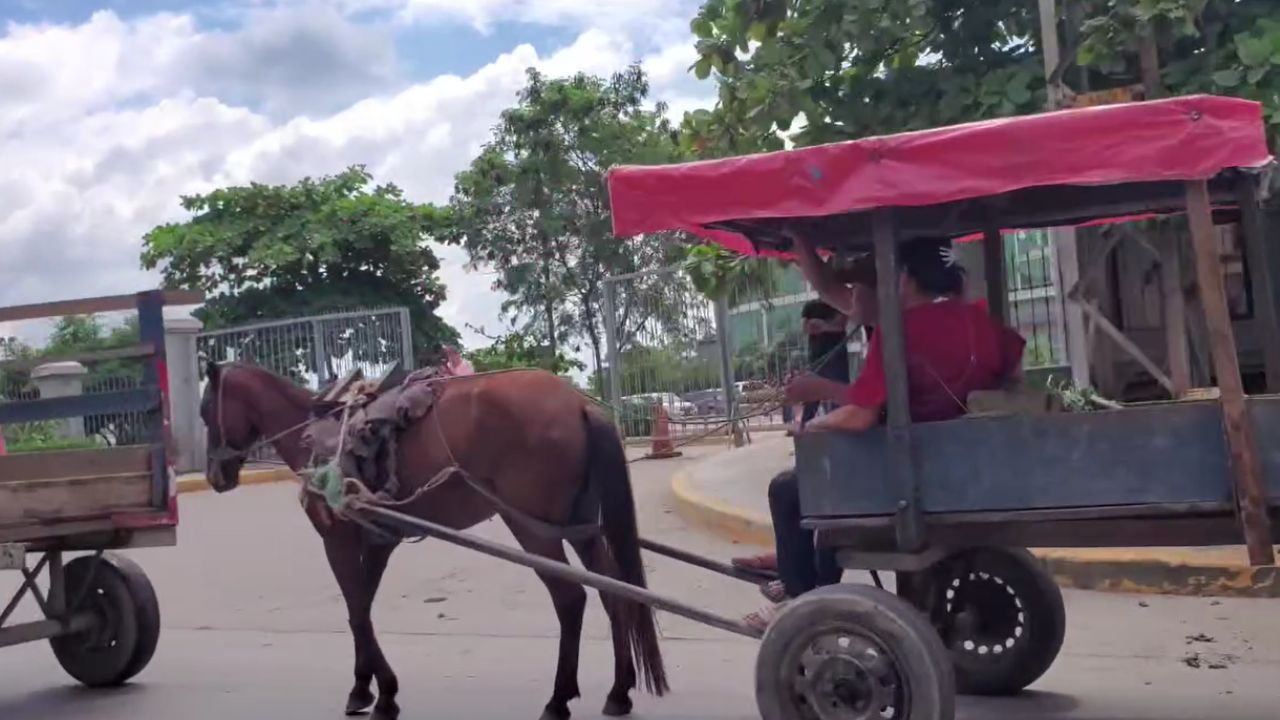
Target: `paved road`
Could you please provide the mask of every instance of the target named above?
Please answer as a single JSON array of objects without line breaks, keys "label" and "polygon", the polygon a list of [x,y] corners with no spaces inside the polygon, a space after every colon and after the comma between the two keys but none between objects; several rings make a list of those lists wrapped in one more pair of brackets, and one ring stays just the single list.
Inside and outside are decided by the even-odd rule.
[{"label": "paved road", "polygon": [[[157,658],[134,686],[105,694],[72,687],[42,644],[0,650],[0,718],[46,718],[50,720],[220,720],[239,717],[296,720],[339,717],[350,677],[350,648],[342,605],[315,538],[297,508],[292,486],[247,487],[227,496],[183,495],[180,548],[138,551],[160,594],[166,629]],[[1051,718],[1078,720],[1273,720],[1280,715],[1280,624],[1275,601],[1160,598],[1068,593],[1071,627],[1064,656],[1034,691],[1014,700],[962,702],[961,717],[967,720]],[[374,616],[388,654],[400,673],[405,720],[503,720],[536,718],[549,692],[555,657],[556,624],[543,588],[526,571],[431,542],[404,548],[394,559]],[[755,717],[751,685],[754,644],[665,615],[662,624],[675,695],[659,700],[640,697],[636,717],[658,720],[748,720]],[[645,534],[718,557],[736,549],[691,529],[670,511],[667,480],[672,469],[687,459],[633,465]],[[750,588],[657,558],[651,561],[651,585],[732,615],[754,608],[757,600]],[[596,718],[612,675],[607,629],[597,603],[591,603],[582,674],[584,699],[574,707],[578,718]],[[1194,670],[1182,661],[1194,652],[1212,661]],[[509,538],[498,524],[481,528],[490,537]],[[1212,643],[1187,640],[1197,633],[1212,637]]]}]

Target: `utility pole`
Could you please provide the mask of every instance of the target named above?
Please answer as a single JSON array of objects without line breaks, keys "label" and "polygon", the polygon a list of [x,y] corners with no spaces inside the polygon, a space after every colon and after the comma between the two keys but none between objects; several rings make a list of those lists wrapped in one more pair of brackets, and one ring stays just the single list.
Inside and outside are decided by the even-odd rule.
[{"label": "utility pole", "polygon": [[[1057,275],[1055,279],[1062,321],[1055,324],[1060,341],[1064,344],[1074,383],[1081,388],[1091,385],[1090,360],[1083,311],[1066,297],[1068,289],[1074,287],[1079,280],[1079,261],[1076,230],[1072,227],[1050,228],[1049,234],[1055,248]],[[1045,76],[1050,85],[1047,89],[1049,111],[1061,108],[1064,96],[1060,85],[1052,83],[1053,75],[1061,60],[1057,18],[1057,0],[1039,0],[1040,24]]]}]

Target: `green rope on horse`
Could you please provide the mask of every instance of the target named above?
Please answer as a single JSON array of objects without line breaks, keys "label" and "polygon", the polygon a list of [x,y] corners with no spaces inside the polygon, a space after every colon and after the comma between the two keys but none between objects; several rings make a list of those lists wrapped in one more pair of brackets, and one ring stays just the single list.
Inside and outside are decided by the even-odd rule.
[{"label": "green rope on horse", "polygon": [[337,510],[342,506],[344,493],[344,478],[336,460],[326,464],[315,472],[311,480],[312,485],[324,498],[327,504],[333,509]]}]

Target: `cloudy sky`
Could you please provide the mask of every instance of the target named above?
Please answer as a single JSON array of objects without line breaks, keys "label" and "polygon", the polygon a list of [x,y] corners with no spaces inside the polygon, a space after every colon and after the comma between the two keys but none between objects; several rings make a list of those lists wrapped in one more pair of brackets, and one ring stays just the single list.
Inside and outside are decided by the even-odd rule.
[{"label": "cloudy sky", "polygon": [[[694,57],[688,26],[699,0],[0,0],[0,306],[146,289],[158,280],[138,267],[140,237],[158,223],[183,219],[177,196],[252,180],[276,183],[337,171],[352,163],[366,163],[378,180],[398,183],[417,201],[445,202],[453,179],[485,141],[498,113],[512,102],[530,65],[556,75],[582,71],[605,74],[640,59],[650,74],[655,98],[669,101],[675,113],[709,103],[713,90],[685,72]],[[496,327],[499,298],[483,275],[468,276],[459,250],[440,249],[450,298],[441,313],[475,344],[464,323]]]}]

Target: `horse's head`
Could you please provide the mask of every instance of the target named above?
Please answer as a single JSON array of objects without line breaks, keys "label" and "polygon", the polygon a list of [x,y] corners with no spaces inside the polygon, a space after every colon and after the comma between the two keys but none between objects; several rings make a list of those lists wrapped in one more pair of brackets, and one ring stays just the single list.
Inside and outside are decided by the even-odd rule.
[{"label": "horse's head", "polygon": [[240,369],[235,366],[224,367],[210,361],[207,366],[207,382],[199,410],[207,429],[208,453],[207,478],[210,485],[219,493],[231,490],[238,486],[247,454],[262,435],[258,415],[250,399],[252,390],[249,371],[233,372]]}]

